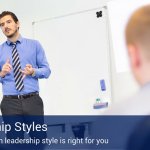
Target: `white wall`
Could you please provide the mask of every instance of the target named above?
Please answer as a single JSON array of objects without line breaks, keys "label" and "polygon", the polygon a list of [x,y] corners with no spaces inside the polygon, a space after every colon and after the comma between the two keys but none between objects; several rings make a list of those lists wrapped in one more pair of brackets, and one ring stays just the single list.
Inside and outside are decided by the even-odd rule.
[{"label": "white wall", "polygon": [[[1,0],[0,3],[0,12],[6,10],[13,11],[18,17],[21,23],[21,29],[20,29],[22,34],[29,37],[32,37],[32,22],[35,21],[47,18],[58,16],[70,13],[88,9],[95,8],[99,7],[104,5],[108,0],[12,0],[14,1],[8,0]],[[2,34],[1,36],[0,34],[0,40],[1,38]],[[2,40],[4,39],[3,37]],[[0,42],[1,44],[1,39]]]},{"label": "white wall", "polygon": [[[116,102],[115,103],[122,100],[126,99],[132,95],[138,90],[139,86],[135,80],[133,76],[131,71],[130,70],[122,72],[118,72],[117,69],[116,65],[117,61],[115,59],[115,51],[113,47],[113,43],[114,44],[112,40],[113,37],[112,36],[111,31],[109,31],[110,42],[110,46],[111,62],[111,72],[112,78],[111,82],[112,86],[112,102]],[[110,23],[109,24],[110,26]],[[110,30],[110,27],[109,28]],[[118,41],[119,43],[119,40]]]}]

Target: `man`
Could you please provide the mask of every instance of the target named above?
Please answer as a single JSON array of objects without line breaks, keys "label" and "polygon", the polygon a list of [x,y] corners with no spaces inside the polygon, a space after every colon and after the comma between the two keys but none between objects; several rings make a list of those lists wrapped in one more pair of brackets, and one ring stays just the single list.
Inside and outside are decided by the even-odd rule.
[{"label": "man", "polygon": [[[49,65],[46,58],[45,53],[42,47],[38,41],[25,38],[20,35],[19,30],[20,26],[19,21],[17,17],[13,12],[5,11],[0,14],[0,26],[4,35],[7,37],[7,41],[3,43],[0,47],[0,81],[2,84],[3,94],[3,98],[1,104],[1,110],[3,118],[5,124],[10,124],[12,128],[11,128],[10,132],[7,132],[7,138],[14,139],[18,138],[24,139],[24,131],[23,129],[18,132],[15,129],[15,123],[18,122],[22,125],[25,123],[26,125],[31,126],[34,124],[39,126],[44,124],[44,113],[43,102],[39,94],[39,86],[38,79],[43,78],[48,78],[50,74],[50,70]],[[46,131],[36,132],[36,130],[32,130],[29,134],[31,138],[36,138],[41,139],[46,138]],[[43,146],[40,145],[41,150]],[[30,118],[29,116],[35,116]],[[13,119],[12,117],[13,114]]]},{"label": "man", "polygon": [[132,109],[134,109],[134,111],[130,111],[128,112],[132,114],[145,115],[149,115],[146,117],[147,118],[142,120],[140,124],[137,124],[137,126],[132,133],[128,141],[127,149],[131,150],[138,150],[149,149],[150,147],[149,141],[150,139],[150,116],[149,118],[150,110],[150,5],[147,5],[141,8],[140,8],[134,12],[129,21],[126,28],[126,41],[128,48],[129,56],[132,70],[135,78],[141,86],[141,89],[137,95],[130,100],[134,101],[134,105],[132,105]]},{"label": "man", "polygon": [[7,37],[7,41],[3,43],[0,47],[0,81],[2,84],[3,94],[3,98],[1,104],[1,109],[2,115],[43,115],[44,113],[43,108],[43,104],[42,100],[39,95],[39,89],[38,78],[48,78],[50,74],[50,69],[44,51],[42,47],[38,41],[25,38],[20,35],[19,31],[20,25],[19,21],[17,17],[13,12],[5,11],[0,14],[0,26],[4,35]]}]

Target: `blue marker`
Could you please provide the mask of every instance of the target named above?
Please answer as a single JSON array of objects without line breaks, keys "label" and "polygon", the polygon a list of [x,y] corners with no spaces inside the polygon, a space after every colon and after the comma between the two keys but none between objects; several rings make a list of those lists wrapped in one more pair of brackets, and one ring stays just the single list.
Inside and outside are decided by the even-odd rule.
[{"label": "blue marker", "polygon": [[101,80],[100,81],[101,91],[106,91],[106,89],[105,80],[103,79]]}]

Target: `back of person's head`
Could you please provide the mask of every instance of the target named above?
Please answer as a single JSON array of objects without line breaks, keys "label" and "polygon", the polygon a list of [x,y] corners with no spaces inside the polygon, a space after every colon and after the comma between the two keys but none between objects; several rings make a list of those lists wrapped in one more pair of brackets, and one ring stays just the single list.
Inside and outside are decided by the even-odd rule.
[{"label": "back of person's head", "polygon": [[149,58],[150,60],[150,5],[145,5],[147,6],[144,6],[138,9],[134,12],[130,18],[126,27],[126,41],[127,45],[138,44],[141,46],[144,51],[144,52]]},{"label": "back of person's head", "polygon": [[0,19],[8,15],[10,15],[16,24],[18,22],[18,18],[17,17],[13,12],[7,11],[3,11],[0,15]]}]

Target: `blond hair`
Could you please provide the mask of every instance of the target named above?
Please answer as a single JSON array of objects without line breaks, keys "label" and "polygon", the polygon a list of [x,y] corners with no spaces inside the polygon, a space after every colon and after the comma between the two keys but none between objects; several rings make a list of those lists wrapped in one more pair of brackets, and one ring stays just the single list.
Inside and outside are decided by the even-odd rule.
[{"label": "blond hair", "polygon": [[146,53],[148,52],[150,55],[150,5],[145,5],[147,6],[144,6],[136,10],[132,15],[129,20],[127,24],[125,33],[126,35],[126,41],[127,45],[132,44],[138,43],[144,47],[145,50],[146,48]]}]

